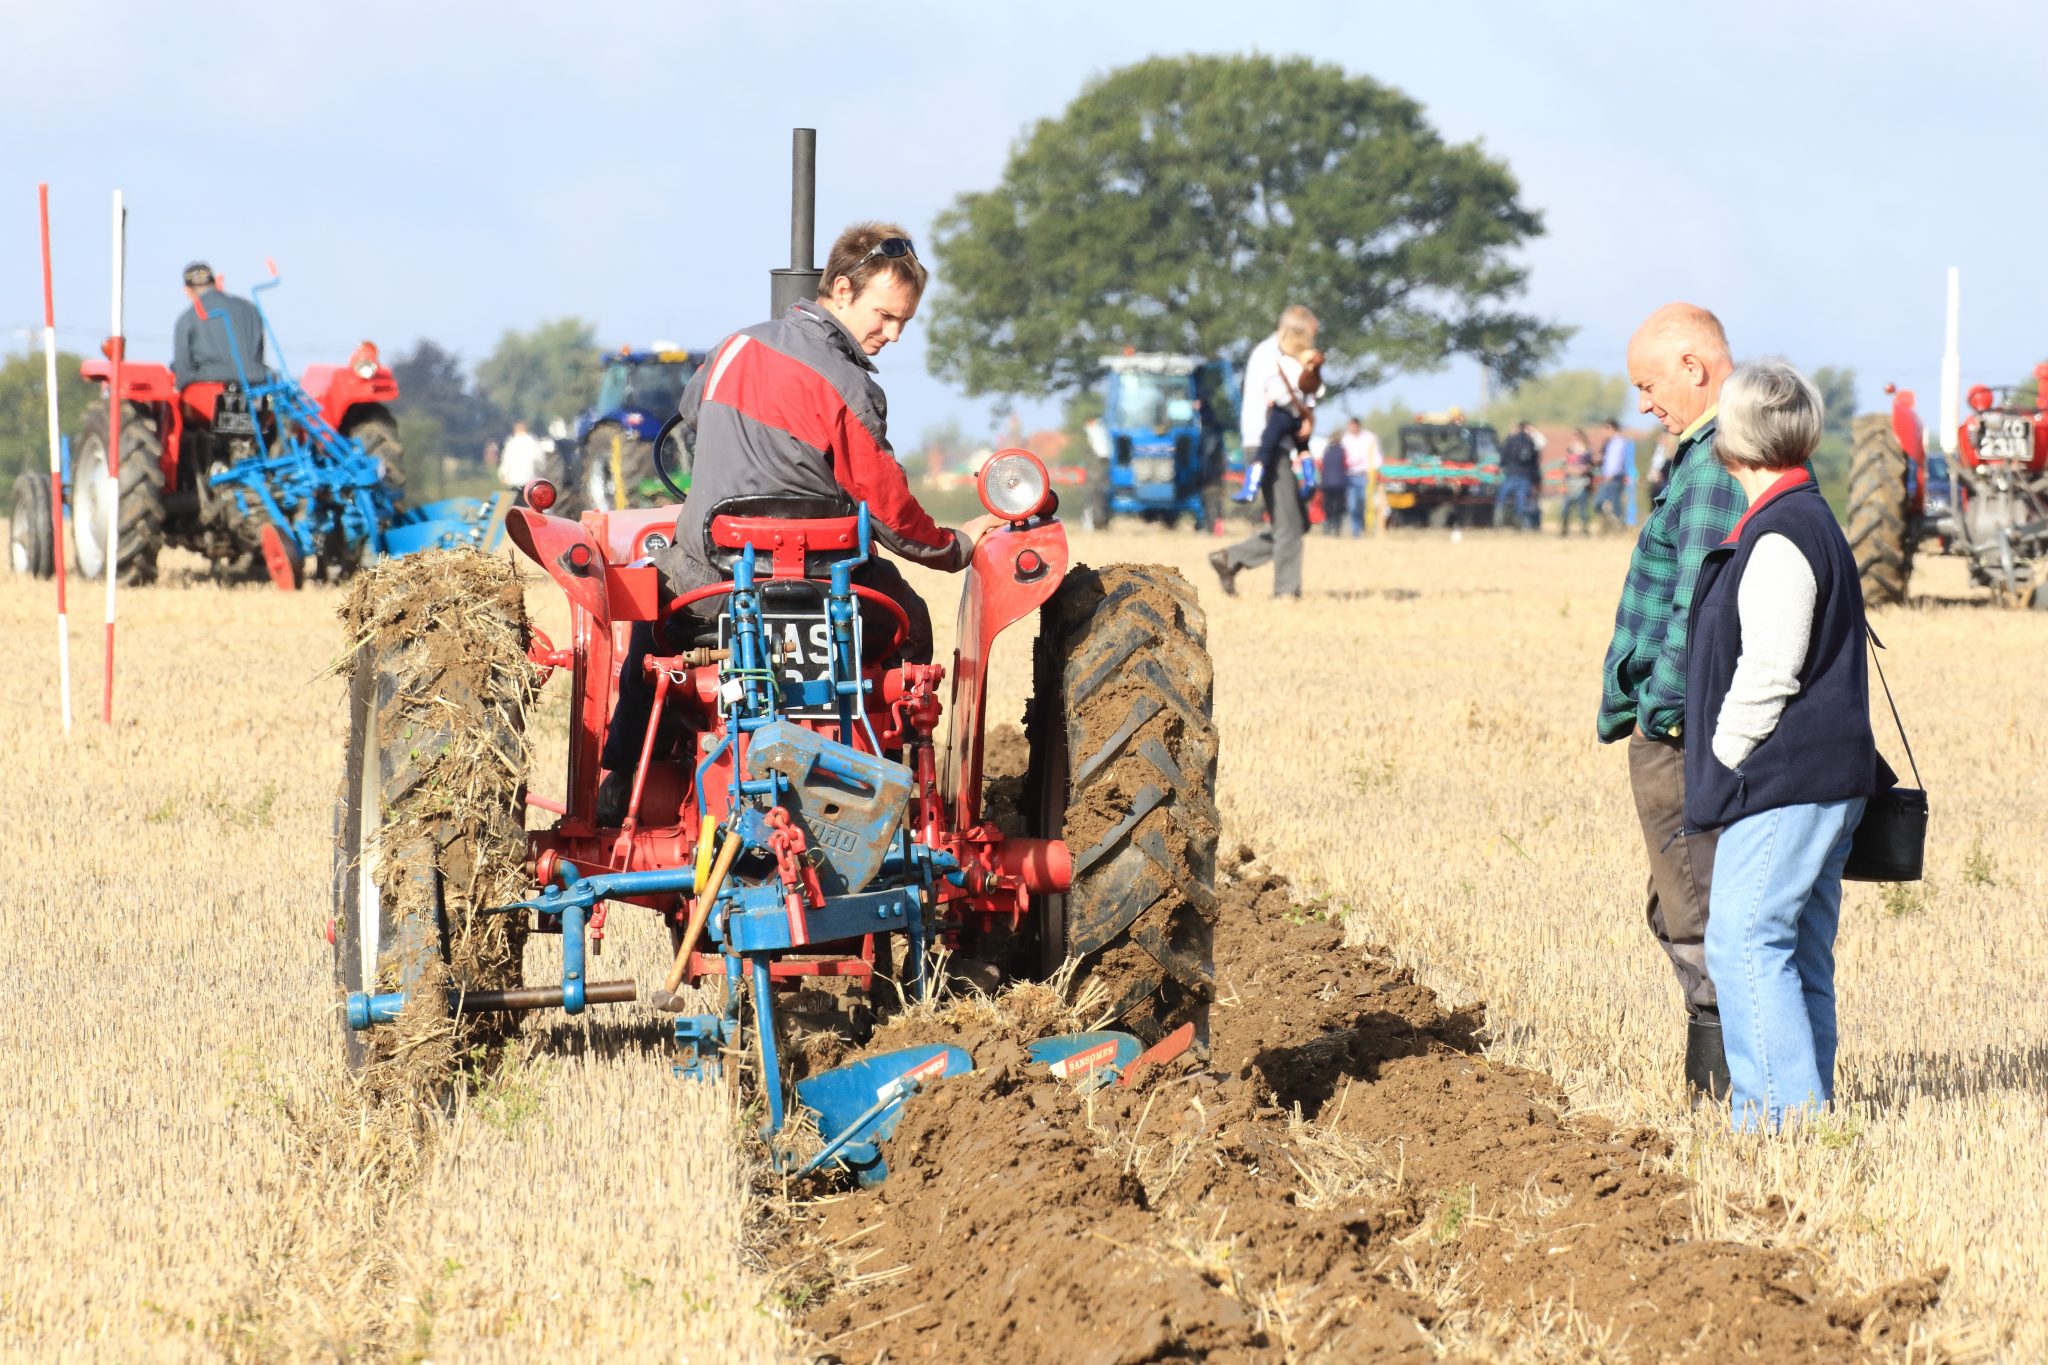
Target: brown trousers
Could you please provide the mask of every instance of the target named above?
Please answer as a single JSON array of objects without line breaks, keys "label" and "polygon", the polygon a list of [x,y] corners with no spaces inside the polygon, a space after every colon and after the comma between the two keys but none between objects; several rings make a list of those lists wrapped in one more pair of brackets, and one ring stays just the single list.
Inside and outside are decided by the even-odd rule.
[{"label": "brown trousers", "polygon": [[1671,962],[1684,992],[1688,1016],[1718,1016],[1717,994],[1706,969],[1704,946],[1717,832],[1684,833],[1684,755],[1681,746],[1636,734],[1627,742],[1631,785],[1648,853],[1649,871],[1646,916],[1650,930]]}]

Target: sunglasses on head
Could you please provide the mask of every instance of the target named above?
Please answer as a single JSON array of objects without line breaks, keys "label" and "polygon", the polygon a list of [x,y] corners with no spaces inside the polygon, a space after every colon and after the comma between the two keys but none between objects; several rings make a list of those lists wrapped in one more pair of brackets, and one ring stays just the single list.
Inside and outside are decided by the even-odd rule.
[{"label": "sunglasses on head", "polygon": [[902,237],[889,237],[881,240],[858,261],[853,269],[857,271],[869,261],[879,256],[890,259],[899,259],[907,256],[914,260],[917,259],[912,240]]}]

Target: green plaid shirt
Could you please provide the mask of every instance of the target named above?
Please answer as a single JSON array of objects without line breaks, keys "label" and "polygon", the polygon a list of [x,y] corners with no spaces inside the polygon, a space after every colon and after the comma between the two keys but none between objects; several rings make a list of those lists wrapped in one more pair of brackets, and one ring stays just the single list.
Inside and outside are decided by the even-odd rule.
[{"label": "green plaid shirt", "polygon": [[1688,620],[1698,571],[1706,555],[1729,535],[1749,503],[1745,492],[1714,456],[1713,443],[1718,420],[1711,415],[1676,448],[1670,480],[1654,502],[1634,549],[1616,615],[1615,631],[1605,660],[1598,730],[1603,743],[1628,737],[1638,726],[1648,735],[1681,739],[1685,704]]}]

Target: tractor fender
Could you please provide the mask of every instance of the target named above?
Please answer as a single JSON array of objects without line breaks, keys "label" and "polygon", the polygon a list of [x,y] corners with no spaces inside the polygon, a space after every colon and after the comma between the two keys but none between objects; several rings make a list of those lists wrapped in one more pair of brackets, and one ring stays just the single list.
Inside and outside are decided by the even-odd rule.
[{"label": "tractor fender", "polygon": [[[127,401],[146,404],[171,404],[176,400],[177,388],[170,369],[162,364],[124,360],[122,367],[122,391],[119,396]],[[80,378],[110,385],[114,376],[112,360],[102,357],[85,360],[80,364]]]},{"label": "tractor fender", "polygon": [[1917,464],[1924,464],[1925,456],[1923,432],[1915,407],[1915,396],[1912,390],[1900,389],[1893,393],[1892,414],[1893,431],[1904,453]]},{"label": "tractor fender", "polygon": [[507,514],[506,530],[517,547],[544,570],[561,586],[572,602],[591,614],[602,628],[608,628],[611,620],[607,586],[607,566],[604,554],[581,524],[565,519],[517,507]]},{"label": "tractor fender", "polygon": [[324,420],[337,430],[341,429],[349,410],[364,405],[386,405],[398,399],[399,387],[390,370],[380,364],[367,379],[345,365],[316,364],[306,367],[300,385],[319,407]]},{"label": "tractor fender", "polygon": [[1050,519],[994,530],[981,541],[966,572],[958,618],[949,722],[948,764],[941,774],[942,797],[953,814],[955,829],[964,831],[980,823],[985,730],[984,720],[988,662],[995,636],[1046,603],[1064,579],[1069,565],[1069,549],[1063,524]]}]

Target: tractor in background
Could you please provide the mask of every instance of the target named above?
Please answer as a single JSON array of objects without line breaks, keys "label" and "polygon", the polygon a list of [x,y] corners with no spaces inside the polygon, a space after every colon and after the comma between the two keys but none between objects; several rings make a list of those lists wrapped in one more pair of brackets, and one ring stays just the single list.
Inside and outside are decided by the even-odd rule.
[{"label": "tractor in background", "polygon": [[[101,383],[104,400],[89,410],[72,445],[70,503],[76,568],[89,579],[107,573],[109,512],[118,517],[117,578],[124,585],[154,582],[165,546],[194,550],[227,577],[268,577],[282,589],[295,588],[308,571],[324,579],[344,578],[371,557],[495,539],[491,510],[477,499],[454,499],[408,509],[403,503],[403,465],[391,404],[399,396],[396,381],[371,342],[360,343],[345,365],[317,364],[291,379],[260,296],[280,282],[273,276],[251,291],[279,368],[250,373],[236,351],[237,382],[194,381],[179,389],[168,366],[124,359],[116,395],[111,351],[80,366],[82,377]],[[109,476],[113,402],[121,403],[118,488]],[[38,574],[54,572],[54,563],[21,564],[15,567]],[[47,474],[33,474],[42,496],[48,498]]]},{"label": "tractor in background", "polygon": [[1881,605],[1905,600],[1916,553],[1923,544],[1966,558],[1971,580],[2005,600],[2048,610],[2048,404],[2048,363],[2034,367],[2037,395],[2031,405],[2015,403],[2012,391],[1978,384],[1967,392],[1967,411],[1957,427],[1952,455],[1928,446],[1912,391],[1886,386],[1893,399],[1890,413],[1860,415],[1855,421],[1848,501],[1848,531],[1866,604]]},{"label": "tractor in background", "polygon": [[[599,395],[593,407],[578,418],[575,431],[576,489],[584,505],[605,510],[662,505],[671,495],[656,471],[653,448],[668,419],[676,414],[684,388],[703,363],[704,355],[658,342],[651,350],[625,348],[605,356]],[[676,485],[688,489],[688,453],[672,433],[663,452],[665,465]]]},{"label": "tractor in background", "polygon": [[1380,475],[1392,526],[1485,527],[1493,525],[1496,495],[1500,480],[1500,444],[1493,427],[1454,420],[1420,420],[1399,427],[1395,452],[1385,459]]},{"label": "tractor in background", "polygon": [[1090,435],[1096,457],[1086,517],[1095,530],[1105,528],[1115,516],[1129,516],[1173,526],[1185,515],[1205,527],[1214,527],[1222,517],[1224,480],[1231,461],[1226,447],[1236,427],[1234,380],[1229,362],[1191,356],[1128,352],[1105,358],[1104,413],[1099,426],[1091,424]]}]

